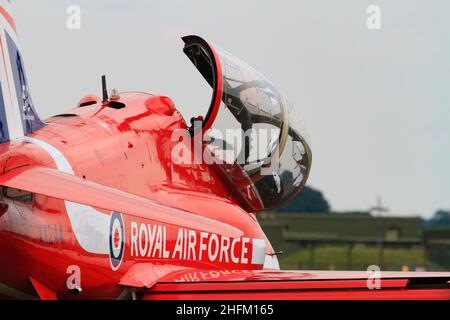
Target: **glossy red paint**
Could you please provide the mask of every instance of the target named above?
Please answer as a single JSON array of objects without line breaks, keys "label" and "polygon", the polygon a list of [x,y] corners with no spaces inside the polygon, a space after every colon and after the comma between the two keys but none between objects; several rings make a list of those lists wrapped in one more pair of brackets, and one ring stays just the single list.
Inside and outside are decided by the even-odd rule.
[{"label": "glossy red paint", "polygon": [[212,68],[215,74],[215,79],[211,85],[213,89],[213,95],[210,107],[205,119],[202,114],[198,116],[197,119],[204,121],[203,123],[201,132],[205,132],[211,128],[216,118],[219,111],[222,100],[223,86],[222,68],[220,59],[217,53],[215,48],[205,40],[195,35],[191,35],[182,38],[186,44],[193,42],[198,43],[202,46],[204,50],[208,50],[211,54],[211,60]]},{"label": "glossy red paint", "polygon": [[34,279],[30,277],[30,280],[32,284],[39,296],[41,300],[57,300],[56,294],[44,286]]},{"label": "glossy red paint", "polygon": [[215,90],[214,90],[216,94],[211,110],[211,114],[209,120],[204,124],[203,131],[206,131],[211,128],[217,116],[220,107],[223,87],[222,68],[219,57],[218,57],[217,53],[213,47],[213,46],[209,45],[213,53],[214,58],[216,67],[217,69],[217,82]]},{"label": "glossy red paint", "polygon": [[[196,231],[196,239],[200,239],[200,232],[237,239],[266,239],[254,216],[241,209],[212,169],[204,164],[188,166],[176,166],[170,160],[172,143],[171,134],[175,129],[187,127],[169,98],[130,93],[122,94],[121,101],[128,107],[117,110],[98,104],[73,109],[68,112],[68,116],[57,116],[48,120],[48,126],[31,135],[30,140],[8,144],[0,157],[0,162],[3,173],[0,179],[2,186],[34,192],[34,202],[21,205],[20,211],[25,217],[13,217],[12,212],[0,219],[0,257],[18,266],[12,270],[5,265],[0,266],[0,282],[27,295],[37,294],[35,288],[28,281],[30,276],[61,298],[117,298],[124,288],[118,285],[119,281],[135,263],[145,261],[181,265],[203,269],[252,268],[261,269],[263,264],[232,263],[230,253],[227,261],[211,260],[192,256],[199,251],[199,243],[193,245],[189,259],[182,255],[165,258],[158,252],[150,257],[132,254],[138,252],[132,247],[132,223],[153,228],[162,227],[167,247],[174,249],[180,229]],[[109,253],[101,254],[86,251],[80,244],[63,200],[97,208],[98,214],[109,220],[112,211],[122,212],[125,234],[125,244],[123,260],[117,271],[111,270]],[[83,291],[76,297],[65,287],[68,276],[67,269],[74,264],[81,269]],[[52,146],[64,156],[74,175],[64,173],[46,149],[31,141],[39,141]],[[248,256],[246,260],[252,260],[252,248],[251,241],[244,244],[240,241],[235,243],[235,256],[241,255],[245,245]],[[272,252],[268,244],[262,255]],[[116,229],[113,236],[118,237]]]},{"label": "glossy red paint", "polygon": [[450,289],[446,283],[449,273],[404,273],[400,272],[388,273],[382,273],[378,289],[368,289],[367,274],[360,272],[318,272],[314,271],[298,272],[236,271],[193,271],[185,270],[175,272],[167,277],[161,279],[159,283],[150,288],[145,290],[144,299],[151,300],[169,299],[190,300],[292,300],[386,300],[390,299],[395,300],[405,299],[412,300],[436,299],[445,300],[450,299]]},{"label": "glossy red paint", "polygon": [[[203,230],[211,233],[222,234],[231,238],[241,237],[243,234],[239,229],[223,223],[197,215],[178,210],[172,207],[165,206],[145,198],[134,195],[89,181],[52,169],[26,165],[7,173],[0,177],[0,184],[7,187],[27,191],[49,197],[58,199],[62,199],[97,208],[100,210],[125,212],[129,215],[137,218],[142,217],[142,212],[146,212],[144,218],[162,223],[194,230]],[[42,181],[46,181],[47,185],[44,191],[42,189]]]}]

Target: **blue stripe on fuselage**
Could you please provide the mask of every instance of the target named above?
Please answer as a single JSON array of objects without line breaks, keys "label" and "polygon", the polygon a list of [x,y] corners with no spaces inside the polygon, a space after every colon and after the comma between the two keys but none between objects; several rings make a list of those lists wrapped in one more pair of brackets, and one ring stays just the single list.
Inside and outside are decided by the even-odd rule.
[{"label": "blue stripe on fuselage", "polygon": [[9,53],[15,86],[17,98],[24,130],[24,135],[29,134],[41,128],[45,125],[37,115],[32,102],[24,67],[22,57],[16,45],[8,33],[6,31],[6,36]]}]

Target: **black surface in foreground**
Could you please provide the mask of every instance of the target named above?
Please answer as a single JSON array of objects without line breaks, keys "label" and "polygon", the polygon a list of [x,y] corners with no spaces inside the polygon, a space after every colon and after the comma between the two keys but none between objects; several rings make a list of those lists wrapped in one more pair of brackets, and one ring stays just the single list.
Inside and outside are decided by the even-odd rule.
[{"label": "black surface in foreground", "polygon": [[30,312],[31,316],[40,315],[49,318],[64,318],[70,315],[75,317],[106,319],[131,319],[135,318],[146,319],[162,318],[167,319],[298,319],[321,317],[327,316],[364,319],[370,316],[378,316],[382,319],[389,318],[398,314],[401,319],[420,310],[433,314],[445,314],[450,304],[446,301],[297,301],[54,301],[50,302],[40,301],[1,301],[0,306],[3,314],[11,314],[15,317]]}]

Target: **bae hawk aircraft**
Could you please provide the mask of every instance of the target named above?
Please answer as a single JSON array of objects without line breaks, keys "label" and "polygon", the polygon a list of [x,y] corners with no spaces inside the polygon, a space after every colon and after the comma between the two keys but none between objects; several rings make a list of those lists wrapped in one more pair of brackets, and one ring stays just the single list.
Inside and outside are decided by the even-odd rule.
[{"label": "bae hawk aircraft", "polygon": [[[87,95],[71,110],[44,120],[40,119],[32,100],[9,1],[0,0],[0,297],[14,299],[346,299],[450,299],[449,273],[406,273],[382,272],[375,290],[369,285],[367,272],[280,271],[276,253],[255,218],[259,212],[280,206],[299,193],[306,183],[311,165],[311,151],[295,109],[274,84],[248,65],[198,36],[184,36],[184,52],[211,87],[213,93],[208,113],[186,123],[170,97],[136,92],[108,92],[105,79],[101,96]],[[216,133],[229,128],[255,132],[257,136],[245,136],[239,141]],[[183,161],[194,158],[199,151],[223,161]],[[261,128],[272,133],[263,147],[259,146]],[[234,162],[228,155],[239,143],[242,150]]]}]

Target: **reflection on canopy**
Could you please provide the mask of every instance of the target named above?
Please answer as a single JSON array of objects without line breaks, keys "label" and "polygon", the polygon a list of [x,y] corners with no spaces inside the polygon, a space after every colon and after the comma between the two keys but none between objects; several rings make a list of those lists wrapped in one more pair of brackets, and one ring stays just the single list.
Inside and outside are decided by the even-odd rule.
[{"label": "reflection on canopy", "polygon": [[[294,109],[275,85],[257,71],[232,55],[219,48],[210,45],[198,37],[192,36],[184,38],[186,43],[185,52],[214,89],[213,99],[206,121],[209,125],[204,129],[210,152],[215,159],[219,173],[227,180],[231,188],[238,195],[246,209],[256,211],[264,210],[280,206],[301,191],[307,180],[311,163],[311,153],[304,136],[304,128],[294,114]],[[195,53],[202,55],[200,59]],[[215,96],[220,95],[220,100]]]}]

